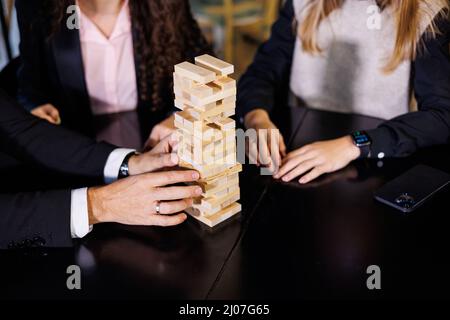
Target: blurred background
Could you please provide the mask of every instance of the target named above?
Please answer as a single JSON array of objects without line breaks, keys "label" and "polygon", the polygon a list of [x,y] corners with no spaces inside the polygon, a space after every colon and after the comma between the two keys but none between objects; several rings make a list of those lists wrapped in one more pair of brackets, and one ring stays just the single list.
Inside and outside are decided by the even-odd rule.
[{"label": "blurred background", "polygon": [[14,0],[0,0],[0,67],[0,71],[11,59],[19,54],[18,48],[19,42],[19,35],[17,23],[15,14],[14,5]]},{"label": "blurred background", "polygon": [[[236,79],[240,76],[251,62],[258,46],[270,35],[270,27],[276,18],[283,0],[190,0],[193,12],[205,35],[211,43],[219,57],[236,65]],[[14,7],[14,0],[0,0],[1,11],[0,70],[6,65],[10,59],[18,55],[19,36]]]}]

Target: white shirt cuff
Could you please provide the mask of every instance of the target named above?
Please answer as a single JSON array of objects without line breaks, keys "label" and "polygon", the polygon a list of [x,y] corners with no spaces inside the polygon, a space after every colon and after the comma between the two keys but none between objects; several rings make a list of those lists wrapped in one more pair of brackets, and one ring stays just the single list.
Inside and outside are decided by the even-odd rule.
[{"label": "white shirt cuff", "polygon": [[119,173],[120,168],[123,162],[127,155],[136,151],[137,150],[120,148],[114,150],[109,156],[106,163],[104,170],[104,180],[106,184],[112,183],[118,179]]},{"label": "white shirt cuff", "polygon": [[89,223],[87,193],[87,188],[72,190],[71,195],[71,217],[70,221],[71,233],[72,239],[81,238],[85,237],[88,233],[92,231],[92,227]]}]

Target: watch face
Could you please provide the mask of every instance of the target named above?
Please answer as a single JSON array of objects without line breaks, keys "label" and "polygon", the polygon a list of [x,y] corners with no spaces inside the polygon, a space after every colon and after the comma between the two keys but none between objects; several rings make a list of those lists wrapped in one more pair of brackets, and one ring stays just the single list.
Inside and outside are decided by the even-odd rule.
[{"label": "watch face", "polygon": [[355,142],[356,146],[360,147],[362,146],[366,146],[371,144],[371,140],[369,136],[364,132],[360,131],[358,131],[353,133],[353,138]]}]

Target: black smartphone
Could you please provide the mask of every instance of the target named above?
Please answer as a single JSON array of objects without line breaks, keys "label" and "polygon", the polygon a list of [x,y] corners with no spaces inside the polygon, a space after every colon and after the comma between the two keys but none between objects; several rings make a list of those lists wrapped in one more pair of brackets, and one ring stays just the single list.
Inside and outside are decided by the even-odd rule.
[{"label": "black smartphone", "polygon": [[415,210],[438,192],[450,184],[450,175],[439,170],[423,165],[418,165],[392,181],[388,183],[375,193],[375,199],[378,201],[395,208],[405,213],[409,213]]}]

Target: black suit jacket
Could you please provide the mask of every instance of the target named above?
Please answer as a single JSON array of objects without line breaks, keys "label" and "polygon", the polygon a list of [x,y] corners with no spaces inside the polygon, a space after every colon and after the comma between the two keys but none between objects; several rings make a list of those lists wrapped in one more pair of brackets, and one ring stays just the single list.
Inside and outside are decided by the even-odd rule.
[{"label": "black suit jacket", "polygon": [[[93,120],[84,72],[79,32],[75,29],[71,30],[66,26],[66,18],[62,22],[58,32],[49,38],[49,24],[48,13],[44,8],[45,0],[17,0],[16,5],[21,38],[20,49],[22,60],[22,65],[18,73],[19,79],[19,102],[29,110],[43,104],[51,103],[59,109],[64,126],[92,137],[94,136]],[[142,137],[147,138],[151,128],[172,113],[175,108],[162,111],[154,111],[151,101],[138,100],[138,110]],[[204,39],[198,39],[199,52],[189,51],[183,52],[185,60],[193,59],[195,55],[205,52],[211,53],[208,47],[203,47]],[[162,97],[166,104],[173,106],[173,99],[172,88],[167,88]],[[137,83],[140,82],[139,56],[135,45],[135,59]],[[133,39],[137,38],[137,29],[132,25]],[[149,82],[147,89],[151,97],[152,87]]]},{"label": "black suit jacket", "polygon": [[[414,89],[420,112],[409,113],[385,122],[376,129],[368,131],[373,140],[372,149],[372,156],[377,157],[380,153],[384,153],[386,157],[400,157],[410,155],[420,148],[437,145],[450,143],[450,55],[449,51],[450,33],[450,21],[446,19],[439,19],[436,23],[441,31],[436,38],[424,37],[425,50],[419,51],[417,58],[412,65],[411,84]],[[279,18],[273,26],[270,39],[260,47],[253,62],[238,83],[237,113],[242,122],[246,114],[256,108],[264,108],[269,112],[280,111],[280,106],[285,106],[289,88],[289,82],[295,45],[297,37],[293,23],[295,19],[293,0],[288,0],[280,14]]]},{"label": "black suit jacket", "polygon": [[[25,162],[65,174],[95,179],[102,179],[104,167],[109,155],[115,148],[112,144],[98,143],[88,138],[60,127],[52,125],[47,122],[32,116],[0,90],[0,140],[1,151]],[[0,194],[0,249],[11,247],[24,247],[36,245],[42,245],[56,247],[72,245],[70,229],[70,215],[71,193],[68,189],[49,191],[22,193],[18,194],[6,193]]]}]

